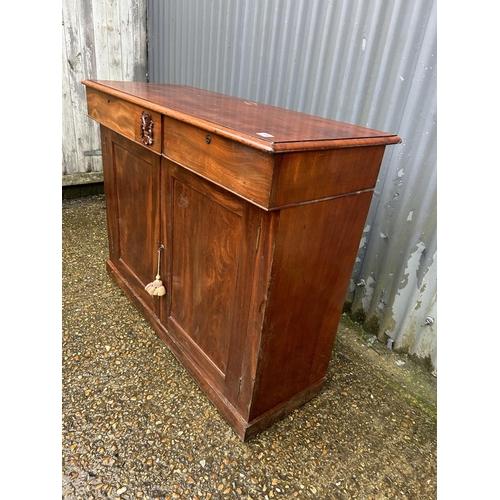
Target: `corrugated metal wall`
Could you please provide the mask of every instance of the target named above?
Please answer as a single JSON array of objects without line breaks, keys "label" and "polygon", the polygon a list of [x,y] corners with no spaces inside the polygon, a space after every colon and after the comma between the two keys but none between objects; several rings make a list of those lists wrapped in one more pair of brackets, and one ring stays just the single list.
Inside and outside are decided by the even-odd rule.
[{"label": "corrugated metal wall", "polygon": [[85,88],[80,82],[85,79],[108,79],[138,81],[146,81],[147,53],[146,18],[147,0],[63,0],[62,5],[62,164],[62,185],[68,185],[102,181],[102,160],[100,154],[100,138],[98,124],[87,116]]},{"label": "corrugated metal wall", "polygon": [[404,142],[387,149],[346,300],[351,314],[384,341],[392,339],[395,348],[429,361],[432,370],[436,373],[436,81],[436,4],[434,0],[212,0],[148,0],[149,80],[155,82],[185,84],[398,134]]}]

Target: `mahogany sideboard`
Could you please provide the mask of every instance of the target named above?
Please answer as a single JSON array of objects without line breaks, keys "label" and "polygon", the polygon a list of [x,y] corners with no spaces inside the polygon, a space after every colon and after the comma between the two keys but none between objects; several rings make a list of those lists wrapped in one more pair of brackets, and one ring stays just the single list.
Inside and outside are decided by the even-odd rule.
[{"label": "mahogany sideboard", "polygon": [[[100,123],[109,244],[108,271],[243,441],[248,439],[316,395],[325,384],[327,370],[350,277],[386,146],[400,142],[398,136],[186,86],[128,82],[85,80],[89,116]],[[156,277],[163,283],[162,295],[152,295],[146,288]]]}]

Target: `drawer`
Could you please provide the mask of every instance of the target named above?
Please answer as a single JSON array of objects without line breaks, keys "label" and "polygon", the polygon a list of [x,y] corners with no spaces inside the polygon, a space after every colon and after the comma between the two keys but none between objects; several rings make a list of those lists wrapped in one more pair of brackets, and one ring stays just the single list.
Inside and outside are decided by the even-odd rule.
[{"label": "drawer", "polygon": [[163,155],[186,168],[238,195],[239,196],[264,208],[268,208],[271,190],[274,164],[274,154],[264,152],[226,138],[170,117],[164,116],[163,121],[164,136],[163,141]]},{"label": "drawer", "polygon": [[157,112],[144,108],[140,106],[92,88],[87,87],[87,96],[88,112],[89,116],[101,124],[122,135],[136,142],[141,144],[155,152],[161,155],[161,115]]}]

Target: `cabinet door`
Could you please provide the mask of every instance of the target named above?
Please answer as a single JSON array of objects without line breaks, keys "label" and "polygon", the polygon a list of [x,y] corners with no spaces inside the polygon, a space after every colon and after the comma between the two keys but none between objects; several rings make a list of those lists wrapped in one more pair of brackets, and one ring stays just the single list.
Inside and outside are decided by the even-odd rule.
[{"label": "cabinet door", "polygon": [[168,194],[162,202],[162,211],[169,215],[165,220],[166,245],[169,256],[169,282],[167,300],[162,302],[162,321],[187,359],[211,386],[233,401],[239,394],[242,353],[248,322],[248,314],[261,211],[242,199],[168,160],[163,160],[168,173],[161,191]]},{"label": "cabinet door", "polygon": [[103,150],[103,161],[110,255],[111,263],[145,304],[154,310],[158,302],[144,290],[145,285],[154,280],[157,270],[157,254],[159,238],[159,190],[160,156],[108,129],[101,126],[101,134]]}]

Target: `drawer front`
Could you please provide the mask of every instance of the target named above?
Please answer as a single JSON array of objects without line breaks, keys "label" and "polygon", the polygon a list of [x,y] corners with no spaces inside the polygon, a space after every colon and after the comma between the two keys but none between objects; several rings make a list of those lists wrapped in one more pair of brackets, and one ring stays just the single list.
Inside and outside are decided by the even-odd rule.
[{"label": "drawer front", "polygon": [[87,95],[88,113],[91,118],[120,134],[136,142],[141,144],[155,152],[161,155],[161,140],[162,136],[161,131],[161,115],[158,113],[116,97],[91,88],[87,88]]},{"label": "drawer front", "polygon": [[163,122],[164,137],[163,142],[163,155],[175,162],[247,200],[261,207],[268,208],[272,182],[274,159],[274,155],[266,153],[209,132],[192,125],[164,116]]}]

